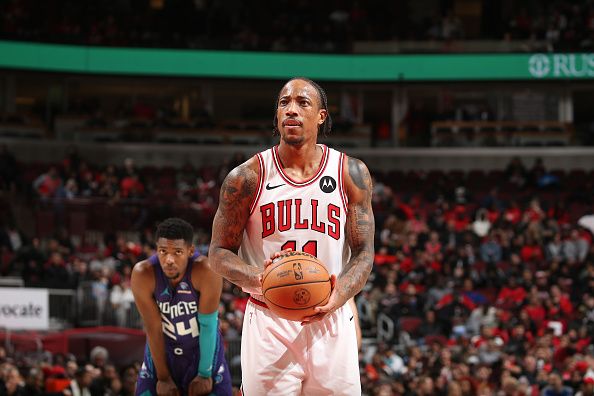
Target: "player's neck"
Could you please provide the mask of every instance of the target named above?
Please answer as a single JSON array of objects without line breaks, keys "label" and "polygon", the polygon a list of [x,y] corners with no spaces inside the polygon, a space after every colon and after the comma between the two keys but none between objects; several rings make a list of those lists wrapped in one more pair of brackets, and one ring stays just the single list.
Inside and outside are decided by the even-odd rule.
[{"label": "player's neck", "polygon": [[278,154],[284,169],[287,170],[289,169],[306,174],[311,171],[316,172],[322,159],[323,153],[323,149],[314,142],[313,144],[306,144],[299,146],[280,143],[278,150]]},{"label": "player's neck", "polygon": [[182,280],[183,279],[183,275],[178,276],[180,277],[174,279],[168,278],[168,282],[169,284],[172,288],[176,288]]}]

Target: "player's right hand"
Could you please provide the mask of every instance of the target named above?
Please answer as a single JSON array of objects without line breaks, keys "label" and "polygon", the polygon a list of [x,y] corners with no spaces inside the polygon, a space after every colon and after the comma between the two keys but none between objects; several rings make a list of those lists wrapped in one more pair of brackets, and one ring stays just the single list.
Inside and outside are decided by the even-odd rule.
[{"label": "player's right hand", "polygon": [[281,256],[288,253],[292,251],[292,249],[290,248],[277,252],[273,252],[275,253],[271,254],[270,258],[265,260],[264,264],[264,268],[265,268],[272,264],[274,261],[275,260]]},{"label": "player's right hand", "polygon": [[172,378],[170,378],[166,380],[159,380],[157,383],[156,387],[156,391],[158,396],[180,396],[179,390],[178,389]]},{"label": "player's right hand", "polygon": [[196,376],[189,385],[189,389],[188,396],[198,396],[209,395],[213,388],[213,382],[212,378],[207,378],[199,376]]},{"label": "player's right hand", "polygon": [[[270,258],[265,260],[264,263],[264,270],[273,263],[273,261],[283,255],[292,251],[292,250],[293,249],[289,248],[278,252],[273,252],[275,253],[271,254]],[[263,271],[259,276],[260,285],[261,283],[262,285],[263,275]]]}]

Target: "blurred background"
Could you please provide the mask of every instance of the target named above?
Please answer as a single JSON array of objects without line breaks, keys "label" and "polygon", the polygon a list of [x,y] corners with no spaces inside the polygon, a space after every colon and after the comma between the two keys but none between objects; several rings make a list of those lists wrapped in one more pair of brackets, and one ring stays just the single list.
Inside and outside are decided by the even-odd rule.
[{"label": "blurred background", "polygon": [[[166,217],[180,216],[196,227],[196,247],[206,254],[221,181],[232,168],[277,141],[271,132],[276,96],[286,80],[297,75],[312,78],[325,88],[335,128],[319,141],[365,161],[374,177],[373,205],[376,218],[376,258],[370,280],[356,299],[362,326],[361,375],[364,395],[594,395],[594,206],[594,0],[497,1],[455,0],[242,2],[235,0],[168,0],[60,1],[4,0],[0,10],[0,395],[38,395],[65,392],[76,382],[93,396],[132,395],[146,337],[128,285],[133,264],[153,254],[155,225]],[[235,386],[240,384],[239,346],[246,294],[225,282],[219,317]]]}]

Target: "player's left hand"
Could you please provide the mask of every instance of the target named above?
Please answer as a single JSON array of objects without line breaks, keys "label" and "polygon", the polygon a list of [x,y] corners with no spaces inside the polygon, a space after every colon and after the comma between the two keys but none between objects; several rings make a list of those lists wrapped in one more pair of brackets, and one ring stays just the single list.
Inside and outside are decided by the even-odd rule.
[{"label": "player's left hand", "polygon": [[331,275],[330,279],[331,285],[332,290],[328,301],[325,305],[316,307],[315,306],[314,310],[317,314],[303,318],[301,325],[309,324],[317,321],[321,321],[326,316],[330,314],[345,304],[345,301],[341,301],[339,296],[335,287],[336,279],[336,275]]},{"label": "player's left hand", "polygon": [[212,391],[213,386],[213,382],[212,378],[208,378],[197,376],[190,382],[188,396],[194,396],[209,395]]}]

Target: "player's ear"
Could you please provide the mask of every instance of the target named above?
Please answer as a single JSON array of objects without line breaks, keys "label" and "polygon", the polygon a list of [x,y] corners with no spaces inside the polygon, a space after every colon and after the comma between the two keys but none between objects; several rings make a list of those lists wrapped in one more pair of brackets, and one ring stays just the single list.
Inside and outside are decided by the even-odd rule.
[{"label": "player's ear", "polygon": [[328,111],[327,110],[322,108],[322,109],[319,110],[319,117],[318,124],[321,125],[324,123],[328,115]]},{"label": "player's ear", "polygon": [[195,246],[193,244],[191,245],[190,245],[188,250],[189,254],[189,256],[192,256],[194,254],[195,250]]}]

